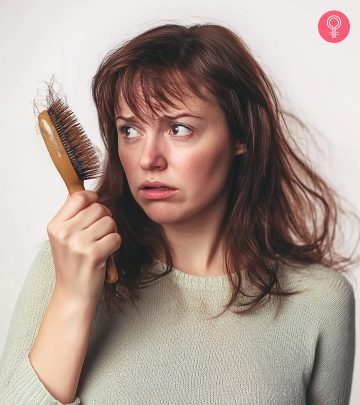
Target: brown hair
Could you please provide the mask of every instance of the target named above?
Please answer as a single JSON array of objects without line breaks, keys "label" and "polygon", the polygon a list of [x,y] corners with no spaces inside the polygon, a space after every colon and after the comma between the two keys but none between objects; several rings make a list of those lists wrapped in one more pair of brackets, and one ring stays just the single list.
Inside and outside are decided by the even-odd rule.
[{"label": "brown hair", "polygon": [[[136,202],[131,193],[118,154],[115,114],[120,95],[137,116],[146,122],[148,109],[155,113],[174,105],[169,96],[182,102],[194,94],[205,100],[209,93],[215,96],[225,115],[232,139],[240,139],[246,146],[246,153],[235,157],[231,172],[231,190],[223,226],[226,250],[226,270],[232,285],[232,295],[223,312],[236,302],[239,295],[249,296],[242,290],[240,269],[245,271],[252,285],[259,289],[259,295],[245,304],[237,303],[238,308],[245,306],[246,310],[232,310],[238,314],[254,311],[265,297],[272,295],[280,297],[299,293],[299,291],[282,291],[276,272],[280,264],[290,266],[316,264],[342,271],[355,262],[352,258],[335,252],[335,236],[339,212],[343,212],[339,195],[314,171],[292,136],[284,117],[289,114],[281,110],[273,86],[242,40],[228,28],[213,24],[197,24],[188,27],[176,24],[166,24],[148,30],[108,53],[100,65],[92,81],[92,92],[98,115],[100,130],[106,149],[106,159],[104,173],[95,191],[99,194],[99,202],[110,208],[122,239],[121,248],[113,255],[120,275],[117,284],[104,286],[105,300],[108,305],[121,302],[126,298],[134,302],[138,299],[137,290],[172,271],[173,264],[171,252],[161,226],[150,219]],[[161,246],[164,250],[167,264],[166,272],[156,275],[151,273],[151,267]],[[230,274],[235,271],[240,283],[233,283]],[[136,83],[140,83],[143,96],[135,93]]]}]

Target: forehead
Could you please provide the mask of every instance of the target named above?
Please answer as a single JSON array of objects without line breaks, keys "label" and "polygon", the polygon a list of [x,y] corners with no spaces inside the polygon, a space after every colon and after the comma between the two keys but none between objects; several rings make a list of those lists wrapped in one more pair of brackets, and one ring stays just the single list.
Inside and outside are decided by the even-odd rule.
[{"label": "forehead", "polygon": [[[173,100],[174,105],[167,108],[158,108],[158,115],[161,115],[161,113],[184,111],[191,112],[199,114],[199,113],[206,114],[211,113],[216,107],[215,102],[206,101],[201,99],[195,95],[189,99],[183,102]],[[119,98],[119,107],[117,110],[118,113],[127,116],[134,114],[134,113],[126,102],[123,98]],[[147,110],[149,116],[153,116],[151,117],[156,119],[157,115],[152,113],[149,107]]]},{"label": "forehead", "polygon": [[[128,116],[137,116],[145,121],[154,120],[160,117],[164,114],[169,114],[177,112],[188,112],[197,115],[209,115],[214,114],[216,110],[219,110],[219,106],[214,96],[208,91],[202,88],[201,96],[197,95],[188,88],[181,86],[175,97],[171,94],[167,93],[157,96],[157,94],[149,95],[145,97],[141,86],[137,83],[133,88],[130,94],[124,94],[120,87],[115,106],[115,117],[119,115]],[[130,99],[129,103],[125,100]]]}]

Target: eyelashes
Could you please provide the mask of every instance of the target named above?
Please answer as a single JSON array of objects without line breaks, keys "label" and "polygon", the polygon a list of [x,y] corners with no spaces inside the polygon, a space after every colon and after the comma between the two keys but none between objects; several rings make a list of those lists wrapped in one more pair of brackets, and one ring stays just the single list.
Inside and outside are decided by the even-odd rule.
[{"label": "eyelashes", "polygon": [[[176,135],[178,134],[172,135],[172,136],[179,139],[180,140],[186,139],[192,136],[192,128],[186,125],[178,123],[173,123],[170,127],[171,132],[173,132],[173,129],[177,127],[182,127],[191,132],[190,134],[182,135]],[[129,138],[127,135],[127,130],[130,129],[135,129],[134,127],[130,126],[123,125],[118,128],[118,131],[123,138],[127,140],[136,139],[134,138]]]}]

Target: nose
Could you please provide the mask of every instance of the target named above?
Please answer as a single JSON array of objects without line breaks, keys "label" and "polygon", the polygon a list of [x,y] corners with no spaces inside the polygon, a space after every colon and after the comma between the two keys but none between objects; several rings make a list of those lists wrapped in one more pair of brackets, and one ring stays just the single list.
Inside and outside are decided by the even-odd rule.
[{"label": "nose", "polygon": [[162,167],[166,165],[166,146],[164,140],[155,132],[146,135],[143,144],[143,148],[141,152],[139,165],[144,169],[148,169],[154,167]]}]

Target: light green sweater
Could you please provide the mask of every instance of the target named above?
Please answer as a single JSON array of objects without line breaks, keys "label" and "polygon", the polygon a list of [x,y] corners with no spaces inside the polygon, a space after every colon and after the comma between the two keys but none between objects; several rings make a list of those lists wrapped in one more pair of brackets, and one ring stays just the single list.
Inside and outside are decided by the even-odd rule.
[{"label": "light green sweater", "polygon": [[[307,290],[302,294],[287,298],[281,311],[274,317],[276,307],[272,301],[251,315],[239,316],[228,311],[215,320],[208,320],[206,316],[217,314],[229,296],[230,287],[225,276],[202,277],[188,274],[176,269],[172,273],[141,292],[142,298],[137,309],[130,306],[121,314],[110,317],[105,311],[102,301],[98,304],[89,345],[74,404],[95,405],[120,404],[128,405],[151,404],[187,404],[298,405],[302,404],[325,405],[348,405],[351,389],[355,347],[355,299],[352,285],[346,277],[332,269],[319,266],[310,266],[298,272],[282,271],[278,274],[284,287],[293,287]],[[0,364],[0,405],[54,405],[60,403],[50,395],[33,370],[28,355],[47,307],[55,283],[55,271],[49,242],[47,242],[34,259],[16,303]],[[157,260],[155,267],[159,272],[165,265]]]}]

